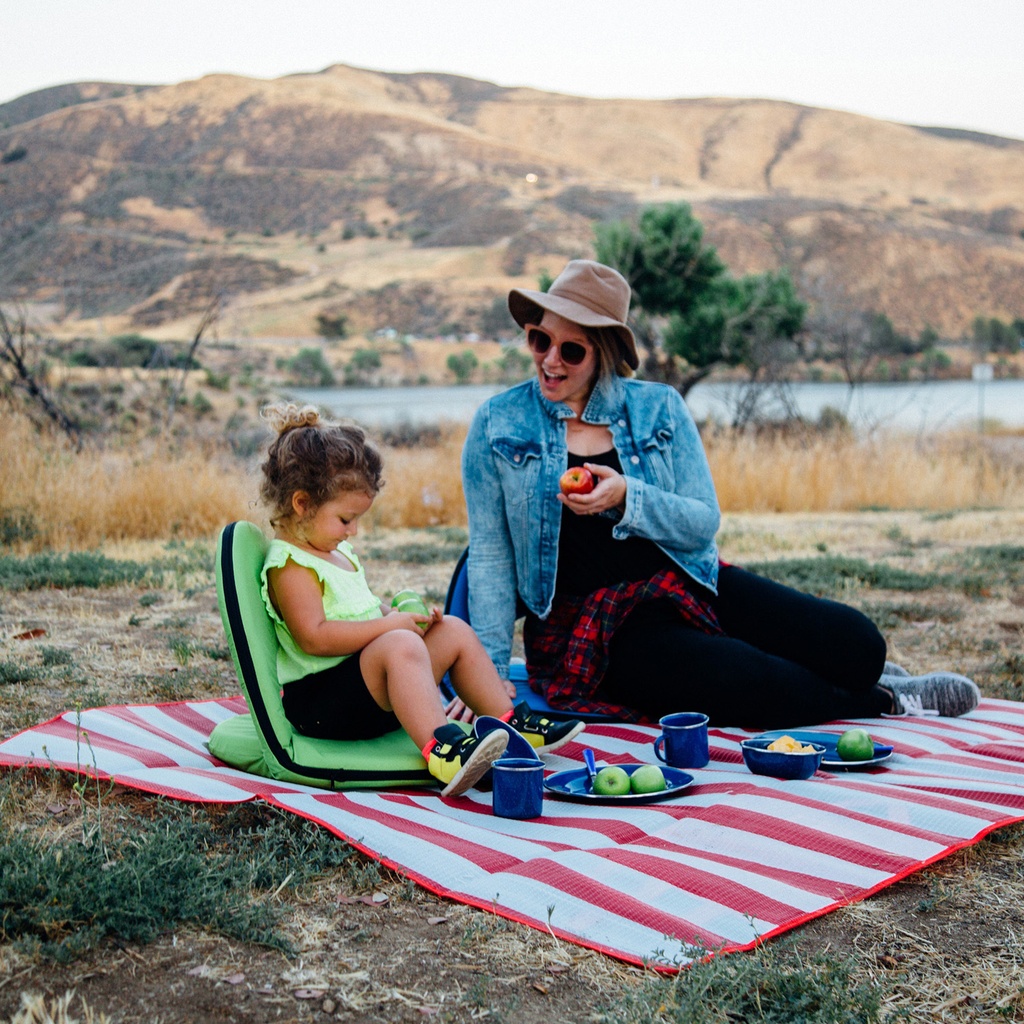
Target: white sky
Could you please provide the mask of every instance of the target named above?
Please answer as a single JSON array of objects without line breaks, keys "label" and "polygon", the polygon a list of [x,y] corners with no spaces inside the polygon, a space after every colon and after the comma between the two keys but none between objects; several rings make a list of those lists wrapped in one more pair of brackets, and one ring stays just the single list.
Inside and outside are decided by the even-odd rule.
[{"label": "white sky", "polygon": [[49,85],[90,80],[162,84],[222,71],[263,78],[320,70],[336,62],[383,71],[439,71],[593,97],[668,98],[717,96],[771,98],[851,111],[888,120],[980,130],[1024,139],[1024,0],[458,0],[4,0],[0,24],[0,102]]}]

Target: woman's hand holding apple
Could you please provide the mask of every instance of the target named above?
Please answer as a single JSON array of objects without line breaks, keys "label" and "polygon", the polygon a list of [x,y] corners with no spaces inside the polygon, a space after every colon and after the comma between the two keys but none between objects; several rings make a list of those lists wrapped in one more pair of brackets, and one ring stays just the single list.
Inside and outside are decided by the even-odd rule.
[{"label": "woman's hand holding apple", "polygon": [[624,510],[627,488],[626,478],[610,467],[597,464],[586,463],[583,468],[589,470],[595,481],[594,489],[586,493],[559,494],[557,499],[579,515],[592,515],[611,509]]}]

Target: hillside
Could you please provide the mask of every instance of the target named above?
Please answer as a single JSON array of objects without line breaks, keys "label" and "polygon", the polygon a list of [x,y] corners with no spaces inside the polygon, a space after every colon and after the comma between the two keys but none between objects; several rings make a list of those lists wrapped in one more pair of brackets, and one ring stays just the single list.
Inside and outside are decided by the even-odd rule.
[{"label": "hillside", "polygon": [[86,83],[43,90],[0,107],[0,300],[24,302],[66,334],[138,329],[157,336],[187,336],[215,291],[226,297],[219,330],[230,336],[299,337],[315,334],[317,314],[344,315],[357,331],[391,327],[403,332],[494,331],[510,322],[487,316],[496,297],[577,255],[589,255],[594,221],[628,216],[645,202],[691,202],[723,258],[738,273],[789,265],[804,298],[885,312],[902,330],[919,331],[927,322],[949,338],[963,334],[977,314],[1008,319],[1024,314],[1024,141],[890,123],[834,111],[761,100],[591,100],[436,74],[394,75],[336,65],[318,73],[264,80],[218,75],[163,87]]}]

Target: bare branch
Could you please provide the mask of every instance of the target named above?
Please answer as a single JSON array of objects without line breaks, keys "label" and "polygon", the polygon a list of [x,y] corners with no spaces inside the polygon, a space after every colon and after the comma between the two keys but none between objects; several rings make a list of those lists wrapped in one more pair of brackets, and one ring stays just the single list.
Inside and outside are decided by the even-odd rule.
[{"label": "bare branch", "polygon": [[29,331],[25,317],[19,317],[13,325],[0,307],[0,363],[7,367],[9,372],[8,382],[11,387],[23,391],[33,405],[38,406],[50,421],[60,428],[79,451],[83,443],[80,426],[54,402],[27,362]]},{"label": "bare branch", "polygon": [[212,299],[204,312],[191,344],[184,360],[180,377],[169,398],[163,431],[169,430],[171,421],[186,383],[189,370],[196,352],[206,330],[219,319],[221,310],[222,294],[218,292]]}]

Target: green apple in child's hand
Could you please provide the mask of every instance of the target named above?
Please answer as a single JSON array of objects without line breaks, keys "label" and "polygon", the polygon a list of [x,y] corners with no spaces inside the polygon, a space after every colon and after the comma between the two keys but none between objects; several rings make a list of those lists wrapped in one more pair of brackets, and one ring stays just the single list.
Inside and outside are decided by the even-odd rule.
[{"label": "green apple in child's hand", "polygon": [[398,611],[411,613],[425,617],[429,617],[429,610],[421,597],[414,590],[404,589],[395,594],[391,602],[391,607]]},{"label": "green apple in child's hand", "polygon": [[863,729],[856,728],[848,730],[842,734],[837,742],[836,749],[841,760],[848,761],[863,761],[871,759],[874,755],[874,743],[869,734]]},{"label": "green apple in child's hand", "polygon": [[668,787],[664,774],[659,766],[652,764],[645,764],[635,769],[630,778],[630,788],[634,794],[649,794],[663,791]]},{"label": "green apple in child's hand", "polygon": [[391,599],[391,607],[398,611],[411,611],[415,614],[426,615],[430,615],[426,603],[415,590],[400,590]]},{"label": "green apple in child's hand", "polygon": [[611,796],[620,796],[630,792],[630,777],[620,766],[607,766],[598,772],[593,781],[593,790],[595,794]]}]

